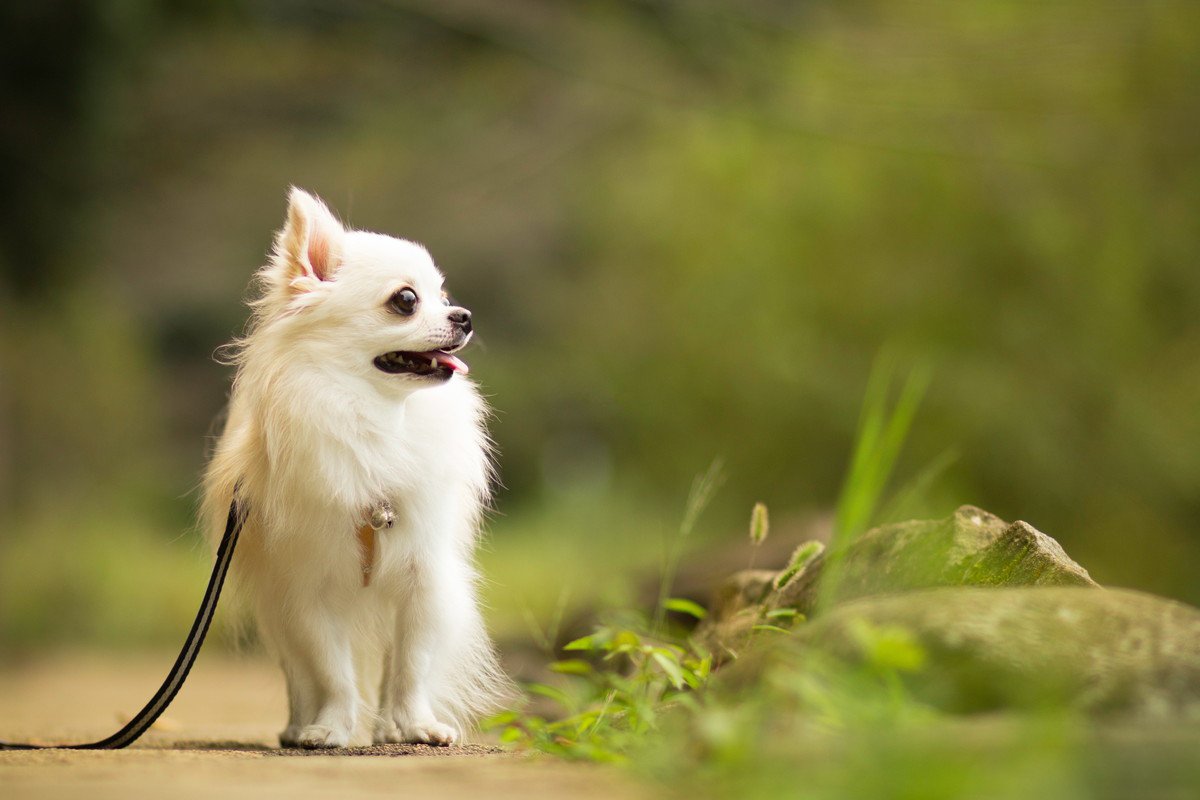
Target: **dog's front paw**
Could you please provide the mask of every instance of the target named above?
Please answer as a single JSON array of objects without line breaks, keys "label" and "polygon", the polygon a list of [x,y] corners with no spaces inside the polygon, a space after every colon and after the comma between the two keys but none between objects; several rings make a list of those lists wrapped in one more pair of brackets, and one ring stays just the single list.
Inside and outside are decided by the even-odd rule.
[{"label": "dog's front paw", "polygon": [[448,746],[454,744],[457,740],[457,733],[452,727],[432,719],[428,719],[417,722],[405,723],[397,722],[396,729],[399,738],[394,741],[410,743],[421,743],[439,746]]},{"label": "dog's front paw", "polygon": [[300,743],[301,727],[296,725],[290,725],[279,734],[280,746],[286,748],[293,748],[300,747]]},{"label": "dog's front paw", "polygon": [[314,749],[346,747],[349,743],[349,733],[321,725],[309,725],[301,730],[297,738],[297,744],[301,747],[308,749]]},{"label": "dog's front paw", "polygon": [[373,744],[377,745],[382,744],[399,743],[403,741],[398,729],[395,724],[389,721],[379,721],[375,726],[372,735]]}]

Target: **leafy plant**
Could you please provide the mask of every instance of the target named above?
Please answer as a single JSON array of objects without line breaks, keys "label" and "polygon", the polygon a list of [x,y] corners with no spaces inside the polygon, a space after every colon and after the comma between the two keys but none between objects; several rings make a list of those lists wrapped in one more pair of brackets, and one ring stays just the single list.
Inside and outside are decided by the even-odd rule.
[{"label": "leafy plant", "polygon": [[721,482],[721,463],[715,460],[693,483],[679,528],[666,553],[658,600],[651,621],[636,614],[625,614],[625,623],[599,626],[593,633],[564,645],[563,652],[575,656],[551,662],[548,669],[566,679],[561,686],[536,681],[525,686],[530,694],[548,701],[556,713],[539,714],[510,709],[486,720],[483,727],[500,731],[500,741],[563,756],[610,762],[623,760],[628,745],[656,726],[664,707],[691,702],[690,693],[703,687],[711,674],[712,658],[685,635],[668,631],[665,613],[672,611],[703,619],[708,612],[694,601],[669,596],[684,546]]},{"label": "leafy plant", "polygon": [[664,623],[670,594],[686,542],[691,536],[700,517],[709,504],[723,481],[721,460],[716,459],[709,465],[708,469],[694,480],[688,498],[683,517],[676,535],[668,547],[660,582],[659,592],[652,629],[660,632]]},{"label": "leafy plant", "polygon": [[[527,692],[541,707],[535,710],[510,710],[492,717],[485,726],[500,731],[500,741],[565,757],[610,762],[626,761],[632,748],[645,745],[646,734],[659,729],[668,714],[691,727],[696,740],[719,750],[731,745],[726,738],[752,739],[766,721],[783,712],[809,726],[837,727],[907,715],[917,706],[904,693],[902,675],[922,668],[925,654],[903,630],[861,626],[853,632],[863,659],[853,670],[822,653],[790,654],[782,663],[763,672],[766,687],[754,693],[755,702],[743,708],[741,701],[707,691],[714,660],[693,638],[667,625],[668,610],[703,620],[708,612],[694,601],[670,596],[684,547],[721,482],[721,464],[715,460],[693,483],[680,526],[665,552],[658,597],[650,619],[631,611],[562,647],[564,656],[547,665],[561,681],[528,683]],[[928,382],[928,370],[916,370],[907,377],[894,407],[888,407],[894,364],[882,357],[872,371],[852,460],[837,505],[834,547],[846,545],[873,520]],[[804,622],[804,615],[789,607],[764,611],[753,632],[788,637],[793,626]],[[798,547],[774,584],[780,589],[823,550],[821,543],[807,542]],[[766,504],[758,503],[752,508],[749,533],[753,556],[770,531]],[[538,638],[549,649],[553,636],[538,631]]]},{"label": "leafy plant", "polygon": [[[574,679],[561,687],[539,682],[526,685],[530,693],[550,701],[561,714],[554,716],[507,711],[491,718],[486,726],[501,729],[500,741],[563,756],[601,761],[621,761],[629,744],[655,727],[664,708],[691,700],[687,693],[702,688],[711,674],[712,658],[683,640],[653,637],[640,626],[601,626],[591,634],[564,645],[565,653],[585,657],[571,657],[551,662],[550,671]],[[694,610],[683,601],[673,601],[674,610]]]}]

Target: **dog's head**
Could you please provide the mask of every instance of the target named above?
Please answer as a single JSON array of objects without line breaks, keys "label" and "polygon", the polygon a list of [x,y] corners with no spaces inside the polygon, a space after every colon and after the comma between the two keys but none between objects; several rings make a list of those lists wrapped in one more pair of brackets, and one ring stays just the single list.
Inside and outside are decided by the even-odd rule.
[{"label": "dog's head", "polygon": [[324,364],[366,374],[389,384],[411,389],[443,382],[468,369],[465,363],[454,354],[468,343],[473,333],[470,311],[451,302],[443,287],[443,278],[427,251],[420,244],[375,233],[347,230],[320,200],[297,188],[291,189],[286,223],[277,236],[271,260],[261,273],[265,291],[256,306],[261,321],[287,332],[288,344]]}]

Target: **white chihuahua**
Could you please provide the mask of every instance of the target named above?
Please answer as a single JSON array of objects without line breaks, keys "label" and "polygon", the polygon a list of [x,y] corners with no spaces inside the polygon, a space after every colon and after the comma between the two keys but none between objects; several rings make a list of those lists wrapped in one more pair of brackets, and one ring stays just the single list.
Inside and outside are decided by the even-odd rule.
[{"label": "white chihuahua", "polygon": [[498,666],[477,605],[473,552],[489,488],[490,466],[484,404],[456,353],[473,336],[470,311],[450,304],[439,272],[425,248],[409,241],[344,228],[319,199],[292,188],[285,226],[277,235],[271,260],[257,275],[261,290],[247,335],[234,345],[237,368],[226,426],[206,474],[203,525],[218,540],[234,490],[247,513],[234,571],[253,604],[262,635],[281,661],[291,710],[280,744],[313,748],[347,746],[365,720],[376,742],[454,743],[505,695],[510,684]]}]

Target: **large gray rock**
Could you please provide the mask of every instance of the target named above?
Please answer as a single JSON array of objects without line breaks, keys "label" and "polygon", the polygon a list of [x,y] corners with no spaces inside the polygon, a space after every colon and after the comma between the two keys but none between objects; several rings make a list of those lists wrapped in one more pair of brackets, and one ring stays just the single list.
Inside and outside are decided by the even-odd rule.
[{"label": "large gray rock", "polygon": [[1056,541],[1021,520],[1010,524],[979,508],[963,505],[946,519],[906,522],[878,527],[863,534],[839,551],[835,545],[820,555],[769,599],[771,607],[791,607],[809,615],[819,603],[831,605],[864,596],[940,586],[1037,586],[1056,585],[1097,586],[1085,569],[1069,558]]},{"label": "large gray rock", "polygon": [[[799,661],[810,655],[871,663],[872,630],[913,639],[924,665],[904,675],[919,697],[947,710],[972,711],[1000,708],[1070,705],[1091,713],[1121,712],[1149,718],[1200,720],[1200,610],[1169,600],[1127,590],[1102,590],[1055,540],[1023,522],[1008,523],[978,508],[964,506],[944,520],[906,522],[870,530],[837,552],[835,547],[781,573],[743,572],[732,577],[717,593],[718,601],[696,633],[719,661],[747,654],[725,680],[736,681],[739,673],[753,677],[764,663],[780,657]],[[785,636],[773,629],[803,619]]]},{"label": "large gray rock", "polygon": [[755,569],[746,569],[735,573],[723,582],[714,593],[709,614],[719,618],[729,618],[748,608],[756,610],[772,590],[774,582],[778,574],[775,570]]},{"label": "large gray rock", "polygon": [[1158,719],[1200,720],[1200,610],[1167,599],[1129,590],[1091,590],[1073,587],[1012,589],[944,588],[857,600],[845,604],[796,629],[794,639],[803,652],[815,648],[850,661],[865,658],[862,625],[905,630],[927,654],[926,664],[908,679],[920,698],[951,711],[980,711],[994,708],[1068,704],[1091,713],[1117,712]]},{"label": "large gray rock", "polygon": [[975,506],[962,506],[945,519],[911,521],[882,526],[868,531],[840,549],[836,542],[797,569],[781,571],[768,585],[764,571],[737,572],[716,592],[717,601],[696,635],[720,659],[740,651],[745,639],[759,626],[781,621],[780,610],[792,609],[805,616],[857,598],[936,587],[963,586],[1011,587],[1016,586],[1097,586],[1084,568],[1072,560],[1055,540],[1022,521],[1009,523]]}]

